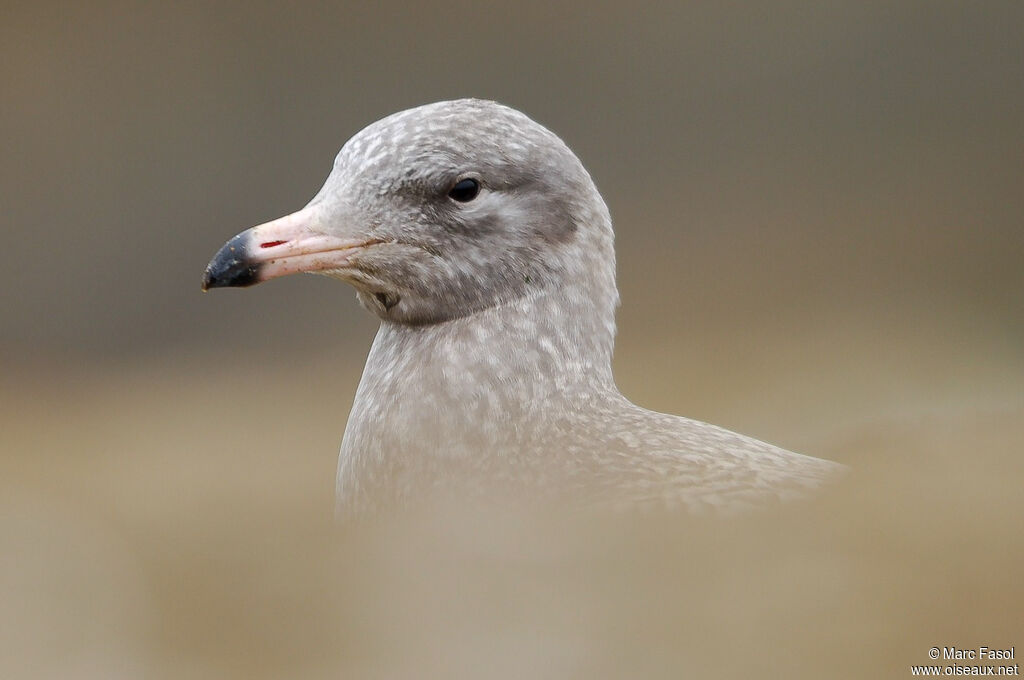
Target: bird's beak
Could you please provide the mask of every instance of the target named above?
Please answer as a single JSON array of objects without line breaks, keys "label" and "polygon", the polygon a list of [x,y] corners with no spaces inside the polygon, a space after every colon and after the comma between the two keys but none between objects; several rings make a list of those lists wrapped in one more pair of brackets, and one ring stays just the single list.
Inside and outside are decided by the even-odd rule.
[{"label": "bird's beak", "polygon": [[316,211],[311,206],[302,210],[244,231],[225,243],[206,267],[202,282],[202,290],[220,287],[245,287],[278,277],[294,273],[342,269],[349,266],[351,256],[360,249],[380,242],[366,239],[348,239],[330,235],[319,229]]}]

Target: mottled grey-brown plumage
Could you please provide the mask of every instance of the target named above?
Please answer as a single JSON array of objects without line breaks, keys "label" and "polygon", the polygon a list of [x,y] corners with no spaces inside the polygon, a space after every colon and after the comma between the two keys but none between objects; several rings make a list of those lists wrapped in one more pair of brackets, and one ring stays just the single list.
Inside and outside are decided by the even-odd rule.
[{"label": "mottled grey-brown plumage", "polygon": [[[611,367],[617,300],[612,224],[605,204],[581,162],[558,137],[521,113],[493,102],[468,99],[433,104],[394,114],[362,130],[343,147],[323,188],[302,213],[318,238],[349,244],[335,266],[319,263],[315,268],[353,284],[363,305],[381,318],[381,327],[371,348],[343,439],[337,479],[338,505],[343,515],[397,506],[422,493],[479,495],[494,492],[615,505],[657,505],[732,510],[805,494],[842,469],[834,463],[803,456],[694,420],[647,411],[625,400],[614,384]],[[261,279],[249,268],[242,282],[224,280],[216,257],[207,272],[206,285],[248,285]],[[481,192],[469,202],[453,201],[448,190],[467,177],[477,180]]]}]

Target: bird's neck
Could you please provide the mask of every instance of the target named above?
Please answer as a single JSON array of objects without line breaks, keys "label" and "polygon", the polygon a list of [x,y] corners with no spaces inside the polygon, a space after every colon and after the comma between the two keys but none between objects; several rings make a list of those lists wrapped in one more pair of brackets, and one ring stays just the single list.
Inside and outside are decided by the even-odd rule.
[{"label": "bird's neck", "polygon": [[511,463],[516,451],[529,448],[523,438],[539,436],[542,425],[567,408],[586,408],[585,401],[595,395],[616,393],[611,370],[614,329],[614,300],[603,309],[594,308],[593,297],[565,288],[523,298],[464,318],[429,326],[408,326],[383,322],[370,352],[345,431],[339,466],[338,507],[358,507],[370,498],[403,494],[401,489],[420,483],[452,465],[484,466]]},{"label": "bird's neck", "polygon": [[381,325],[368,358],[360,391],[364,388],[387,392],[397,388],[406,391],[422,384],[436,396],[449,393],[459,398],[467,385],[477,392],[488,389],[502,392],[506,400],[514,400],[513,385],[543,386],[552,383],[586,382],[600,384],[612,382],[611,365],[615,331],[614,301],[603,305],[593,299],[593,291],[578,290],[568,286],[539,291],[468,316],[432,325],[414,326],[385,322]]}]

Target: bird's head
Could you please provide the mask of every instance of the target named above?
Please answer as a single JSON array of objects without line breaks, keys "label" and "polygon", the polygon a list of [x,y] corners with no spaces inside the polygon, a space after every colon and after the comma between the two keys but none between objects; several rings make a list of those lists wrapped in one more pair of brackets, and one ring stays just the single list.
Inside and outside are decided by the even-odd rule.
[{"label": "bird's head", "polygon": [[461,317],[537,291],[568,287],[594,288],[585,294],[596,299],[614,297],[614,258],[610,221],[604,203],[579,160],[558,137],[520,112],[493,102],[469,99],[436,103],[397,113],[368,126],[344,144],[323,187],[304,209],[238,234],[221,248],[205,270],[202,289],[247,286],[291,273],[312,272],[330,275],[353,285],[363,306],[384,319],[407,324],[433,323]]}]

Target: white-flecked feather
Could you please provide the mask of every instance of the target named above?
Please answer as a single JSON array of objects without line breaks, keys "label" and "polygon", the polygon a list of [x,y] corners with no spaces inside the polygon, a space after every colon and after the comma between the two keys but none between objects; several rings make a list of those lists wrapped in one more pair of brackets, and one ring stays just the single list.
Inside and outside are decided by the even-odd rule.
[{"label": "white-flecked feather", "polygon": [[[428,105],[395,114],[364,128],[343,147],[323,188],[302,212],[262,228],[294,230],[300,221],[316,243],[342,244],[347,250],[308,254],[313,267],[323,271],[318,256],[338,263],[324,272],[353,284],[363,305],[381,318],[381,327],[368,357],[342,443],[337,482],[338,508],[345,515],[401,506],[424,492],[469,499],[494,494],[617,506],[661,506],[731,511],[803,495],[843,469],[837,464],[792,453],[705,423],[647,411],[627,401],[616,388],[611,369],[617,301],[612,223],[604,202],[580,161],[557,136],[519,112],[494,102],[466,99]],[[208,270],[206,285],[240,285],[258,281],[257,271],[235,257],[232,241]],[[465,196],[449,193],[456,184],[470,181],[479,191]],[[288,242],[271,234],[259,250]]]}]

